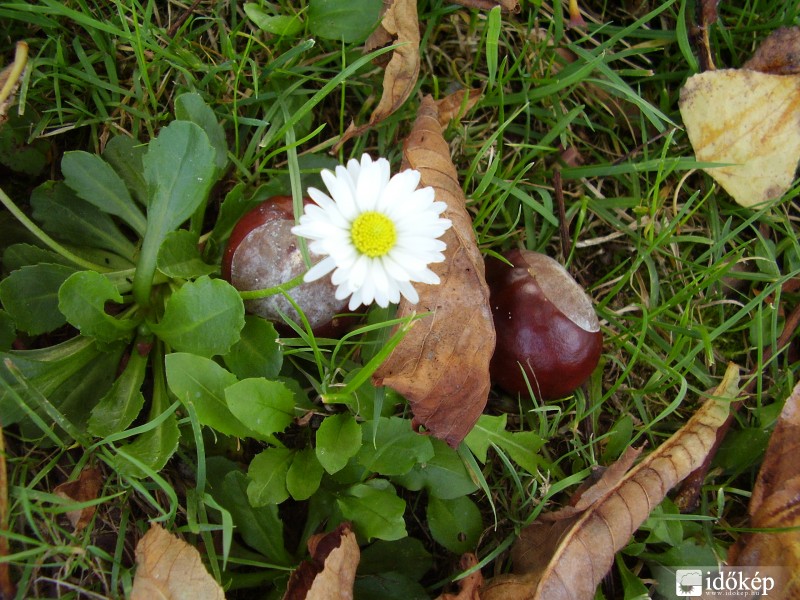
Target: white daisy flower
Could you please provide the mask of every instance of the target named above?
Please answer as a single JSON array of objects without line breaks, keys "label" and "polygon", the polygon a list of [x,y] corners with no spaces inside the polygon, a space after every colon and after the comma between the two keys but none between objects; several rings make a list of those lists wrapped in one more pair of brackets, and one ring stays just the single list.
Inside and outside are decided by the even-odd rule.
[{"label": "white daisy flower", "polygon": [[432,187],[417,188],[421,178],[418,171],[409,169],[390,177],[390,163],[382,157],[374,161],[365,153],[360,160],[352,159],[344,166],[337,166],[334,172],[322,170],[321,175],[330,195],[315,188],[308,188],[308,194],[316,204],[308,204],[292,232],[310,240],[309,251],[326,257],[309,269],[303,278],[308,283],[332,272],[331,281],[336,287],[336,298],[340,300],[350,296],[349,310],[374,302],[383,307],[399,302],[401,295],[414,304],[420,299],[412,283],[439,284],[439,277],[428,268],[429,263],[443,262],[446,244],[438,239],[451,225],[451,221],[440,217],[447,205],[436,200]]}]

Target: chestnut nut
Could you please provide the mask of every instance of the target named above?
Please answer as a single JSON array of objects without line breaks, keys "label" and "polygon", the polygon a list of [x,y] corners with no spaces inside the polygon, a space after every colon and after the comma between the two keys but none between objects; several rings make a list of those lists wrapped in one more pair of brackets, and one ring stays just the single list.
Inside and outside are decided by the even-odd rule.
[{"label": "chestnut nut", "polygon": [[486,274],[498,343],[490,365],[492,380],[509,394],[528,394],[525,375],[536,398],[544,400],[557,399],[570,394],[587,379],[598,364],[602,349],[602,336],[597,317],[589,297],[581,287],[557,261],[545,255],[527,250],[514,249],[504,255],[512,267],[493,257],[486,260]]},{"label": "chestnut nut", "polygon": [[[292,198],[288,196],[275,196],[262,203],[244,215],[233,228],[222,259],[222,276],[239,290],[246,291],[273,287],[291,280],[306,271],[306,266],[295,235],[290,231],[295,224]],[[335,299],[335,287],[328,276],[296,287],[289,292],[303,311],[316,335],[335,335],[338,331],[339,320],[333,317],[345,310],[348,301]],[[272,296],[244,302],[247,311],[274,322],[280,327],[283,322],[281,312],[296,320],[300,317],[293,307],[283,295],[277,294]],[[312,263],[321,258],[311,252]],[[311,199],[305,198],[304,203],[310,203]]]}]

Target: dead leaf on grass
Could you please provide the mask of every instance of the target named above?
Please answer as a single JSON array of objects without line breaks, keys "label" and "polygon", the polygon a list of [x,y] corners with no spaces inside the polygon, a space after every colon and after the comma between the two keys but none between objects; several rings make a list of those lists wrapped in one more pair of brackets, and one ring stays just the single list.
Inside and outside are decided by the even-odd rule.
[{"label": "dead leaf on grass", "polygon": [[780,198],[792,185],[800,154],[800,77],[768,74],[744,69],[727,69],[702,73],[692,76],[681,91],[680,110],[686,130],[698,160],[702,162],[731,163],[731,165],[705,169],[741,206],[750,207]]},{"label": "dead leaf on grass", "polygon": [[383,92],[378,105],[374,110],[368,123],[358,126],[353,121],[335,146],[335,150],[353,137],[357,136],[395,112],[408,98],[416,85],[420,67],[420,36],[416,0],[395,0],[390,3],[384,3],[384,13],[380,24],[367,41],[364,50],[369,51],[385,46],[390,43],[399,44],[394,50],[385,70],[383,84]]},{"label": "dead leaf on grass", "polygon": [[[480,590],[483,584],[483,578],[479,569],[476,570],[458,581],[459,592],[456,594],[444,593],[435,599],[437,600],[481,600],[480,594]],[[471,553],[462,555],[459,566],[463,572],[476,566],[478,563],[477,557]]]},{"label": "dead leaf on grass", "polygon": [[129,600],[224,600],[224,591],[204,567],[198,550],[169,533],[156,523],[152,523],[150,529],[139,541],[135,550],[137,568]]},{"label": "dead leaf on grass", "polygon": [[[79,503],[89,502],[97,499],[103,484],[102,472],[97,467],[87,467],[82,470],[78,479],[60,484],[53,491],[58,496]],[[72,525],[76,534],[82,531],[90,522],[96,510],[96,505],[92,505],[66,512],[66,516]]]},{"label": "dead leaf on grass", "polygon": [[480,99],[482,94],[481,90],[474,89],[470,90],[460,90],[441,99],[436,102],[439,123],[441,128],[445,129],[451,120],[461,120],[469,110],[475,106]]},{"label": "dead leaf on grass", "polygon": [[312,536],[307,543],[311,556],[310,560],[303,562],[291,576],[283,600],[335,600],[352,599],[355,576],[360,559],[360,552],[356,537],[349,523],[345,522],[329,533]]},{"label": "dead leaf on grass", "polygon": [[466,202],[442,132],[436,103],[429,95],[422,101],[414,127],[404,144],[404,165],[421,172],[421,185],[434,187],[436,198],[449,206],[443,215],[454,223],[442,238],[446,242],[445,261],[431,266],[442,281],[439,285],[420,285],[418,289],[420,300],[415,306],[401,299],[396,316],[403,317],[416,313],[432,313],[417,321],[373,376],[374,384],[390,386],[409,400],[415,424],[455,448],[471,429],[486,404],[490,385],[489,364],[495,346],[495,335],[482,257],[478,249],[470,217],[466,210]]},{"label": "dead leaf on grass", "polygon": [[744,64],[743,68],[770,74],[783,75],[795,75],[800,73],[800,28],[796,27],[780,28],[774,31],[763,41],[750,59]]},{"label": "dead leaf on grass", "polygon": [[529,527],[523,530],[512,552],[514,574],[492,579],[481,595],[481,600],[518,600],[522,598],[556,600],[589,600],[594,597],[597,586],[612,566],[615,553],[625,545],[635,531],[665,496],[667,491],[701,464],[714,443],[716,429],[725,421],[731,401],[738,393],[739,368],[730,364],[722,381],[712,396],[681,429],[637,465],[629,468],[640,451],[631,448],[613,465],[606,470],[598,483],[584,492],[575,504],[554,513],[543,514]]},{"label": "dead leaf on grass", "polygon": [[780,531],[769,531],[743,534],[730,549],[728,559],[729,565],[762,567],[780,565],[785,567],[782,574],[787,580],[776,579],[774,590],[782,598],[800,598],[800,513],[800,465],[797,458],[800,447],[800,382],[786,401],[772,435],[752,493],[749,509],[751,527],[761,529],[787,529]]}]

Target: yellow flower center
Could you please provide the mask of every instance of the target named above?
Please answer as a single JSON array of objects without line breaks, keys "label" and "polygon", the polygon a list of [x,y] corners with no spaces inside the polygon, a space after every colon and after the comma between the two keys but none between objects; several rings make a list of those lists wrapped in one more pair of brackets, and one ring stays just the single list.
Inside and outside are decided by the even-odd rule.
[{"label": "yellow flower center", "polygon": [[351,225],[351,240],[356,249],[361,253],[373,258],[382,256],[388,253],[395,244],[397,239],[397,234],[394,223],[384,214],[373,211],[361,213]]}]

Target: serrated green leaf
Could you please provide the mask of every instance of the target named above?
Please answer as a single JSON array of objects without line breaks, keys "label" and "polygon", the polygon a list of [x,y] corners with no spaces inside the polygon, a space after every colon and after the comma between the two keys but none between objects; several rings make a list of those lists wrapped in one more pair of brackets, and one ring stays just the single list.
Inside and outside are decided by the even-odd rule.
[{"label": "serrated green leaf", "polygon": [[262,439],[267,440],[275,433],[281,432],[293,421],[295,414],[293,393],[281,382],[267,380],[263,378],[250,378],[238,382],[226,388],[224,392],[227,405],[233,415],[239,419],[244,425]]},{"label": "serrated green leaf", "polygon": [[403,574],[415,581],[419,581],[434,565],[432,556],[420,539],[410,537],[392,541],[378,540],[361,550],[361,557],[358,568],[359,574],[380,574],[395,571]]},{"label": "serrated green leaf", "polygon": [[33,216],[41,225],[42,229],[56,238],[80,246],[86,246],[108,250],[129,260],[136,252],[134,245],[126,238],[108,214],[97,210],[95,206],[77,196],[75,192],[62,182],[49,181],[39,186],[32,192],[31,201]]},{"label": "serrated green leaf", "polygon": [[271,15],[264,10],[261,6],[255,3],[249,2],[244,4],[244,10],[247,15],[259,29],[273,35],[281,36],[294,37],[303,31],[303,25],[302,21],[298,15]]},{"label": "serrated green leaf", "polygon": [[536,434],[528,431],[512,432],[505,431],[501,434],[500,438],[497,442],[498,446],[502,449],[519,465],[527,470],[530,474],[536,474],[543,463],[539,455],[538,451],[544,444],[544,440]]},{"label": "serrated green leaf", "polygon": [[144,380],[148,358],[135,351],[130,354],[124,370],[114,382],[109,391],[92,410],[88,425],[88,432],[97,437],[104,437],[124,430],[132,423],[139,414],[144,403],[144,397],[141,391],[141,387]]},{"label": "serrated green leaf", "polygon": [[260,317],[253,315],[245,315],[245,323],[240,335],[240,339],[232,346],[229,352],[222,357],[225,364],[240,380],[251,377],[263,377],[270,379],[277,377],[280,372],[283,362],[283,353],[278,342],[278,334],[272,323]]},{"label": "serrated green leaf", "polygon": [[160,131],[158,136],[149,143],[148,151],[143,158],[144,176],[149,194],[146,230],[134,280],[133,294],[140,305],[148,306],[153,277],[155,273],[158,251],[166,235],[177,228],[193,214],[195,210],[205,202],[209,191],[214,182],[215,168],[215,153],[205,133],[199,126],[187,121],[175,121]]},{"label": "serrated green leaf", "polygon": [[17,243],[7,247],[3,253],[3,266],[9,272],[17,270],[25,266],[32,266],[40,263],[59,264],[69,267],[74,270],[74,264],[60,255],[54,252],[41,247],[26,243]]},{"label": "serrated green leaf", "polygon": [[499,440],[505,430],[507,420],[507,416],[503,414],[496,416],[484,414],[480,416],[474,427],[465,438],[465,443],[480,462],[485,463],[487,459],[487,452],[493,441]]},{"label": "serrated green leaf", "polygon": [[222,170],[227,166],[228,159],[227,154],[227,142],[224,129],[218,121],[213,111],[198,93],[183,93],[175,99],[175,113],[176,119],[193,122],[205,132],[211,145],[215,151],[215,162],[217,169]]},{"label": "serrated green leaf", "polygon": [[382,417],[377,421],[368,421],[362,424],[362,438],[364,442],[357,456],[358,462],[370,471],[386,475],[402,475],[408,472],[416,463],[424,462],[433,457],[434,451],[430,439],[415,432],[411,428],[410,420],[394,417],[387,418]]},{"label": "serrated green leaf", "polygon": [[227,353],[232,345],[237,342],[244,324],[244,306],[241,298],[235,288],[223,280],[202,276],[195,281],[186,283],[170,297],[166,304],[164,314],[159,323],[149,323],[151,329],[156,335],[178,351],[184,351],[207,357]]},{"label": "serrated green leaf", "polygon": [[77,193],[79,197],[106,213],[117,216],[127,224],[140,236],[144,235],[146,227],[145,216],[134,202],[124,182],[114,169],[99,156],[82,151],[71,151],[64,154],[61,165],[66,184]]},{"label": "serrated green leaf", "polygon": [[247,496],[252,506],[257,507],[273,504],[279,504],[289,497],[286,482],[287,474],[294,455],[294,451],[284,448],[268,448],[253,458],[248,469],[248,477],[250,481],[247,487]]},{"label": "serrated green leaf", "polygon": [[363,537],[368,540],[375,538],[386,540],[396,540],[407,536],[403,515],[405,511],[405,501],[398,497],[395,490],[388,481],[381,479],[373,479],[365,483],[355,484],[337,495],[337,506],[345,518],[353,522],[355,530]]},{"label": "serrated green leaf", "polygon": [[65,324],[67,319],[58,309],[58,290],[64,282],[75,270],[63,265],[42,263],[37,265],[27,266],[13,272],[0,282],[0,302],[13,319],[18,329],[33,335],[37,335],[51,331]]},{"label": "serrated green leaf", "polygon": [[81,271],[71,275],[62,284],[58,293],[58,309],[66,318],[68,322],[81,331],[83,335],[94,338],[101,342],[110,342],[129,337],[138,322],[128,319],[118,319],[105,312],[105,303],[109,301],[117,303],[122,303],[122,297],[110,280],[95,271]]},{"label": "serrated green leaf", "polygon": [[393,482],[413,491],[418,491],[425,488],[429,494],[444,499],[451,499],[466,495],[478,489],[478,485],[471,477],[461,458],[455,450],[440,439],[431,439],[435,453],[433,457],[425,462],[416,464],[408,473],[393,478]]},{"label": "serrated green leaf", "polygon": [[123,180],[137,202],[146,206],[147,200],[147,188],[143,173],[143,158],[147,150],[147,146],[126,135],[118,135],[111,138],[106,145],[103,152],[103,157]]},{"label": "serrated green leaf", "polygon": [[395,571],[387,571],[365,575],[361,574],[359,563],[359,575],[354,582],[354,598],[379,598],[383,600],[429,600],[430,596],[423,586],[402,573]]},{"label": "serrated green leaf", "polygon": [[196,409],[199,422],[227,435],[242,437],[251,437],[253,433],[238,420],[230,411],[225,400],[225,389],[237,381],[235,376],[210,359],[188,353],[170,353],[165,358],[166,371],[168,387],[181,402],[192,401]]},{"label": "serrated green leaf", "polygon": [[[169,415],[156,427],[141,434],[129,444],[122,446],[122,450],[133,458],[142,463],[149,469],[155,472],[160,471],[176,451],[179,443],[180,431],[175,413]],[[116,464],[116,468],[119,473],[126,476],[139,478],[148,476],[141,468],[119,455]]]},{"label": "serrated green leaf", "polygon": [[363,41],[372,31],[380,18],[381,3],[373,0],[309,0],[308,11],[308,18],[309,28],[312,34],[319,37],[349,43]]},{"label": "serrated green leaf", "polygon": [[441,499],[433,496],[429,498],[427,509],[427,521],[432,536],[440,544],[452,552],[459,554],[474,551],[483,529],[483,525],[480,510],[471,499],[465,496],[453,499]]},{"label": "serrated green leaf", "polygon": [[286,487],[292,498],[298,501],[306,500],[314,494],[319,488],[322,476],[324,471],[315,454],[313,448],[305,448],[295,453],[286,477]]},{"label": "serrated green leaf", "polygon": [[328,473],[333,474],[344,468],[350,458],[356,455],[361,447],[362,441],[362,430],[352,415],[348,413],[341,413],[325,417],[316,433],[316,445],[315,450],[318,461]]},{"label": "serrated green leaf", "polygon": [[189,279],[211,274],[218,270],[216,266],[205,263],[198,248],[198,235],[186,230],[177,230],[167,234],[159,250],[157,260],[157,267],[165,275],[170,278]]}]

